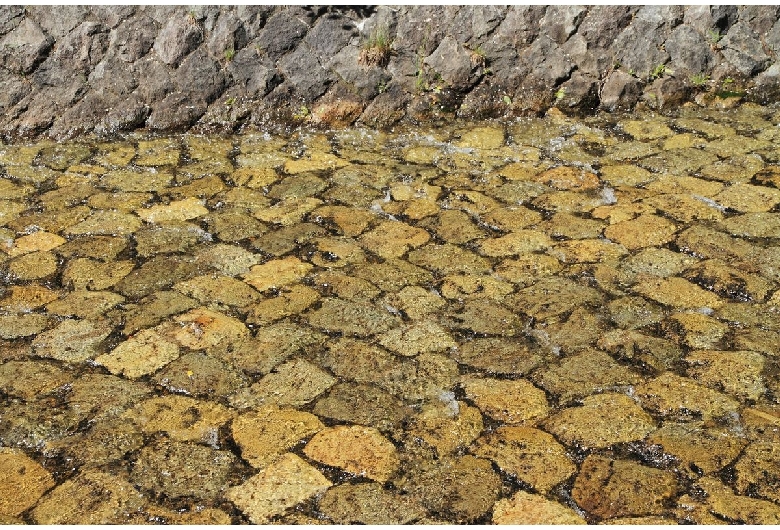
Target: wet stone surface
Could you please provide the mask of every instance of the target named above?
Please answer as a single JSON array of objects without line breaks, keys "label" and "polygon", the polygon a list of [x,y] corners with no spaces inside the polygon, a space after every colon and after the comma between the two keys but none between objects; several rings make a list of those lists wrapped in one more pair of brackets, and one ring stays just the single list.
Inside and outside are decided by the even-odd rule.
[{"label": "wet stone surface", "polygon": [[776,524],[780,519],[780,426],[778,368],[780,353],[780,198],[776,148],[779,109],[746,104],[732,108],[681,107],[670,114],[599,115],[577,120],[551,110],[546,117],[514,123],[447,123],[430,131],[292,130],[286,135],[128,137],[102,144],[86,138],[55,144],[1,146],[0,166],[0,523],[57,524],[266,524],[599,523],[618,524],[733,523]]}]

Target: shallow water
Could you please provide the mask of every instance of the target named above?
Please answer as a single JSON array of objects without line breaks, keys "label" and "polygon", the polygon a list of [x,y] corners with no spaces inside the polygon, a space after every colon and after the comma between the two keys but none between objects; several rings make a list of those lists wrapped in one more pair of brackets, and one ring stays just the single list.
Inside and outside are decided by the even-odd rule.
[{"label": "shallow water", "polygon": [[780,352],[780,149],[779,110],[745,104],[733,110],[684,107],[673,115],[598,116],[578,121],[553,113],[543,119],[504,123],[453,123],[430,129],[295,131],[283,138],[259,133],[228,137],[132,135],[111,143],[86,138],[71,143],[0,146],[0,470],[0,521],[51,524],[128,523],[578,523],[779,523],[780,484],[778,356]]}]

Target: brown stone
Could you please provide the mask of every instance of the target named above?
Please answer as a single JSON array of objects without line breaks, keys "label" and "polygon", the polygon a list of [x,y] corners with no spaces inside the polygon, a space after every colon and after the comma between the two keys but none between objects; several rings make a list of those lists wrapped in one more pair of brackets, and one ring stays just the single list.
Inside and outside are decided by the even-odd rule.
[{"label": "brown stone", "polygon": [[635,390],[637,397],[644,408],[665,418],[686,420],[696,416],[706,419],[729,417],[733,417],[739,409],[739,403],[734,399],[721,393],[701,385],[690,379],[678,376],[670,372],[664,372],[662,375],[646,383],[637,386]]},{"label": "brown stone", "polygon": [[500,427],[493,432],[480,437],[471,448],[475,455],[492,460],[506,473],[531,486],[540,492],[545,493],[576,472],[576,467],[567,454],[565,448],[557,442],[553,436],[543,431],[531,427],[514,426],[510,427]]},{"label": "brown stone", "polygon": [[723,300],[711,292],[706,291],[682,278],[676,277],[664,279],[665,278],[646,277],[633,289],[638,293],[659,303],[681,309],[716,308],[723,304]]},{"label": "brown stone", "polygon": [[681,423],[666,423],[659,429],[648,436],[646,443],[662,446],[664,453],[672,455],[679,460],[682,469],[688,471],[690,475],[695,476],[697,472],[707,474],[719,471],[728,465],[737,457],[748,442],[743,436],[729,428],[707,426],[703,421]]},{"label": "brown stone", "polygon": [[438,403],[426,405],[422,412],[414,417],[406,434],[415,442],[419,440],[436,449],[437,454],[441,455],[454,453],[468,447],[481,433],[484,427],[480,411],[476,408],[455,400],[453,395],[447,402],[443,399],[451,396],[441,395]]},{"label": "brown stone", "polygon": [[241,449],[241,457],[256,468],[261,469],[272,463],[281,455],[289,450],[302,441],[324,428],[323,424],[312,414],[291,409],[281,409],[275,405],[265,405],[256,410],[243,413],[233,420],[232,425],[233,438]]},{"label": "brown stone", "polygon": [[583,400],[582,406],[567,408],[549,418],[544,424],[547,429],[568,445],[602,448],[618,443],[623,443],[642,439],[656,428],[651,417],[645,412],[626,394],[600,394],[587,397]]},{"label": "brown stone", "polygon": [[147,433],[165,432],[172,440],[212,443],[216,442],[219,428],[235,416],[235,412],[220,404],[199,400],[189,397],[177,395],[167,395],[159,397],[153,397],[142,402],[123,413],[122,417],[128,421],[135,423],[142,432]]},{"label": "brown stone", "polygon": [[676,478],[672,472],[650,468],[628,460],[615,460],[601,455],[589,455],[583,463],[572,488],[572,496],[579,506],[588,512],[601,518],[608,518],[625,516],[658,515],[665,513],[667,509],[665,505],[672,499],[679,489]]},{"label": "brown stone", "polygon": [[674,223],[656,215],[644,214],[634,219],[610,225],[603,231],[606,237],[621,244],[630,250],[651,246],[660,246],[672,240],[677,229]]},{"label": "brown stone", "polygon": [[461,385],[463,385],[467,398],[471,399],[483,413],[506,424],[516,424],[533,425],[548,415],[549,409],[545,393],[525,380],[505,380],[467,376],[462,379]]},{"label": "brown stone", "polygon": [[364,476],[383,483],[398,471],[399,463],[397,452],[393,444],[383,436],[374,427],[354,426],[337,426],[319,431],[305,446],[304,452],[308,457],[328,465],[341,468],[350,473],[360,476]]},{"label": "brown stone", "polygon": [[493,508],[492,523],[499,525],[568,525],[587,524],[585,520],[573,510],[557,502],[548,500],[543,496],[519,491],[510,498],[498,501]]},{"label": "brown stone", "polygon": [[535,177],[534,181],[547,185],[560,190],[585,190],[598,188],[600,183],[599,178],[593,173],[580,168],[567,166],[560,166],[555,168],[545,171]]},{"label": "brown stone", "polygon": [[242,484],[229,489],[225,497],[235,504],[255,524],[267,524],[274,515],[279,515],[289,508],[313,496],[323,492],[332,485],[320,472],[297,456],[291,453],[285,453],[282,457]]},{"label": "brown stone", "polygon": [[35,504],[44,493],[55,485],[53,477],[37,462],[26,456],[21,450],[8,448],[0,448],[0,476],[4,477],[0,483],[0,516],[18,516]]}]

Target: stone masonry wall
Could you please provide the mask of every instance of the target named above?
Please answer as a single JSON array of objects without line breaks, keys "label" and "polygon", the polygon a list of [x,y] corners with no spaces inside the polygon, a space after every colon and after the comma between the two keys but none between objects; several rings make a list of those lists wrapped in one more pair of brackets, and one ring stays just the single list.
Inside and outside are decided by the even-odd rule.
[{"label": "stone masonry wall", "polygon": [[[483,118],[542,112],[555,105],[565,112],[630,109],[639,104],[659,109],[694,99],[734,96],[764,103],[774,101],[780,93],[780,8],[776,6],[592,6],[352,6],[338,7],[282,6],[197,7],[173,6],[0,6],[0,133],[5,140],[44,135],[58,140],[86,133],[109,134],[141,128],[157,131],[188,130],[238,130],[246,125],[263,126],[306,121],[331,125],[357,123],[384,127],[403,119],[422,120],[444,117]],[[390,55],[383,55],[377,45],[370,56],[370,46],[389,42]]]}]

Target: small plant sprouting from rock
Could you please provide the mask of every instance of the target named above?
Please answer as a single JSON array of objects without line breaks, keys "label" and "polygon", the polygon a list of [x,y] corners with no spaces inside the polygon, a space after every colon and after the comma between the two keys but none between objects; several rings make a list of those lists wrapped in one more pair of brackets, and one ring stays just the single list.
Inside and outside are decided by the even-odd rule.
[{"label": "small plant sprouting from rock", "polygon": [[391,53],[392,40],[388,37],[388,32],[386,28],[380,28],[370,34],[369,38],[364,44],[358,60],[359,64],[367,66],[377,66],[382,67],[386,66],[389,61]]},{"label": "small plant sprouting from rock", "polygon": [[649,75],[649,78],[651,81],[662,77],[665,75],[672,75],[673,71],[663,64],[658,64],[652,71]]},{"label": "small plant sprouting from rock", "polygon": [[556,103],[560,101],[565,97],[566,93],[566,89],[565,87],[561,87],[556,91],[554,95],[555,101]]},{"label": "small plant sprouting from rock", "polygon": [[716,45],[721,40],[723,36],[718,28],[713,28],[708,31],[707,35],[711,43],[711,44]]},{"label": "small plant sprouting from rock", "polygon": [[480,67],[484,68],[487,64],[487,60],[485,51],[483,50],[481,46],[478,46],[470,51],[470,59],[472,68],[476,68]]},{"label": "small plant sprouting from rock", "polygon": [[235,55],[235,49],[231,47],[232,48],[229,48],[224,51],[224,55],[226,62],[228,62],[232,61]]},{"label": "small plant sprouting from rock", "polygon": [[311,116],[311,111],[306,105],[301,105],[298,111],[293,115],[293,119],[297,121],[303,121]]},{"label": "small plant sprouting from rock", "polygon": [[235,97],[230,97],[225,101],[225,105],[229,107],[233,105],[235,103],[236,99]]},{"label": "small plant sprouting from rock", "polygon": [[424,67],[423,62],[423,56],[421,52],[418,52],[415,59],[416,72],[415,73],[415,88],[418,93],[426,91],[428,87],[425,77]]},{"label": "small plant sprouting from rock", "polygon": [[710,79],[709,75],[704,73],[700,73],[691,76],[690,79],[691,83],[694,87],[701,88],[707,85]]}]

